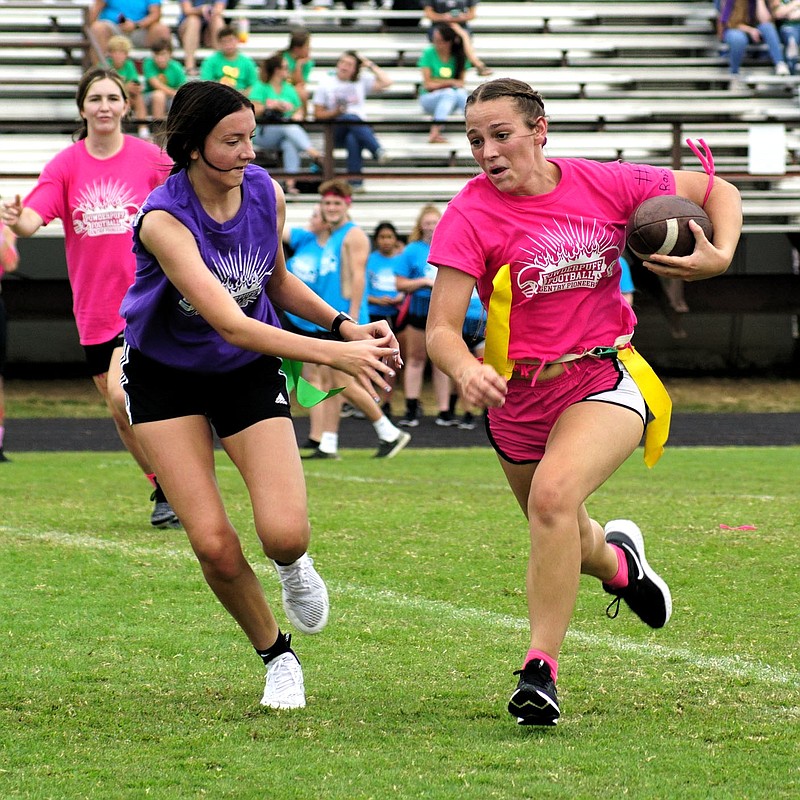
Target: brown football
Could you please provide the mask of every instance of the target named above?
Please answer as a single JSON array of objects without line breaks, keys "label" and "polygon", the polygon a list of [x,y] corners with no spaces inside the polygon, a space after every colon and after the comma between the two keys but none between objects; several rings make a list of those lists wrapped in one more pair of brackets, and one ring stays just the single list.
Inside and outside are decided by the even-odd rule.
[{"label": "brown football", "polygon": [[689,199],[676,195],[665,195],[650,198],[642,202],[631,215],[626,226],[627,243],[629,247],[640,259],[645,260],[653,254],[676,256],[687,256],[693,252],[695,245],[694,233],[689,229],[688,220],[693,219],[701,226],[707,238],[712,239],[713,227],[706,212],[698,205]]}]

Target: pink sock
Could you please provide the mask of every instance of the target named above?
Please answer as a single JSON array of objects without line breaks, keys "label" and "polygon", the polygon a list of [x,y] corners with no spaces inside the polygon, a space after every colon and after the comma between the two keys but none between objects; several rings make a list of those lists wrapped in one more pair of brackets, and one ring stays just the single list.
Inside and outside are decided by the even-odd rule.
[{"label": "pink sock", "polygon": [[628,577],[628,568],[627,559],[623,550],[615,544],[610,545],[615,552],[618,562],[618,570],[616,574],[611,580],[605,583],[609,588],[618,590],[627,587],[629,582]]},{"label": "pink sock", "polygon": [[150,482],[154,489],[155,487],[156,489],[156,477],[154,473],[149,473],[151,474],[146,474],[146,477]]},{"label": "pink sock", "polygon": [[530,649],[526,656],[523,667],[528,664],[532,660],[541,659],[547,664],[550,669],[554,683],[557,679],[558,667],[558,662],[549,655],[542,651],[537,649]]}]

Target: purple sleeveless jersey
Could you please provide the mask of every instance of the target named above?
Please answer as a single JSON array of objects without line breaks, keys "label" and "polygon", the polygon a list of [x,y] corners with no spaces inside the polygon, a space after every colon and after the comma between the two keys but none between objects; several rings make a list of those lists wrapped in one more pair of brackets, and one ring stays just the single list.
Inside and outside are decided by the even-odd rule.
[{"label": "purple sleeveless jersey", "polygon": [[246,168],[242,191],[242,205],[235,217],[221,224],[209,217],[202,207],[184,171],[171,176],[147,198],[134,224],[134,252],[137,263],[135,281],[124,297],[120,312],[126,323],[125,338],[129,345],[158,362],[182,369],[200,372],[226,372],[240,367],[258,358],[259,354],[230,345],[207,323],[169,281],[155,258],[144,248],[139,239],[140,222],[143,215],[152,210],[165,210],[190,230],[207,267],[220,281],[248,317],[280,327],[276,312],[265,292],[265,287],[274,269],[277,249],[280,245],[277,234],[275,192],[269,175],[259,167],[250,165]]}]

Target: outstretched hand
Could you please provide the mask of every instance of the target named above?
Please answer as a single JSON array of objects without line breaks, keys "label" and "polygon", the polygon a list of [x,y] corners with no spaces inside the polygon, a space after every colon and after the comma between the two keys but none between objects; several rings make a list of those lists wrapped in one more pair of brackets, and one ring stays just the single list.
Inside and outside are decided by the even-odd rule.
[{"label": "outstretched hand", "polygon": [[[333,361],[332,366],[354,377],[363,388],[367,390],[376,403],[381,403],[381,392],[386,393],[392,390],[386,379],[394,377],[396,364],[402,366],[396,339],[390,331],[381,337],[376,335],[366,338],[352,339],[341,344]],[[371,326],[356,326],[362,330]],[[379,323],[372,323],[369,325],[379,325]]]},{"label": "outstretched hand", "polygon": [[724,251],[717,248],[708,240],[702,228],[693,220],[689,220],[689,226],[695,237],[695,249],[689,256],[679,257],[653,254],[649,259],[643,262],[645,267],[657,275],[667,278],[677,278],[689,281],[694,281],[710,278],[723,273],[728,268],[732,256]]}]

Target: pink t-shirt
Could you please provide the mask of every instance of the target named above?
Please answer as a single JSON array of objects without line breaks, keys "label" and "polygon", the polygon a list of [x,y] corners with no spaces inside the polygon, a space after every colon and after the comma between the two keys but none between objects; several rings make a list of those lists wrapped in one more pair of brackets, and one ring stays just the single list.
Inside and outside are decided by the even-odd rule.
[{"label": "pink t-shirt", "polygon": [[567,353],[580,353],[598,346],[612,346],[619,336],[631,334],[637,318],[619,291],[619,258],[625,245],[625,225],[633,209],[647,197],[675,193],[675,178],[670,169],[618,162],[603,163],[580,159],[551,159],[561,170],[561,181],[551,193],[533,196],[513,196],[497,190],[483,173],[471,180],[449,204],[434,233],[429,259],[432,264],[456,268],[475,277],[483,306],[488,307],[494,277],[502,265],[510,264],[512,291],[508,358],[551,361]]},{"label": "pink t-shirt", "polygon": [[36,186],[25,199],[23,205],[36,211],[46,224],[59,217],[64,225],[67,269],[73,295],[73,309],[81,345],[100,344],[111,340],[124,330],[124,322],[118,312],[123,297],[135,277],[135,259],[132,252],[132,222],[149,192],[165,180],[171,167],[171,161],[157,146],[131,136],[125,136],[121,151],[109,159],[97,159],[87,152],[84,140],[80,140],[57,155],[46,165]]}]

